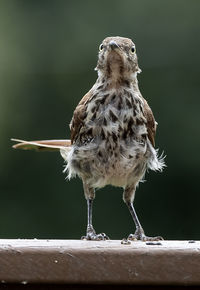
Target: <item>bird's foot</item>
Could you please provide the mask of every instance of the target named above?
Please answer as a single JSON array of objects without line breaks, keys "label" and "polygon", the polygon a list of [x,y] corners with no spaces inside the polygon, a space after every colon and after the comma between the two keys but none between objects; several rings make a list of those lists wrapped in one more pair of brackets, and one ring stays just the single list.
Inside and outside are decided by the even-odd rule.
[{"label": "bird's foot", "polygon": [[82,236],[81,239],[84,240],[89,240],[98,241],[105,240],[109,240],[109,237],[104,233],[96,234],[95,230],[94,229],[90,227],[90,228],[87,229],[86,236]]},{"label": "bird's foot", "polygon": [[143,229],[142,228],[138,228],[138,230],[137,228],[134,234],[130,234],[128,237],[128,240],[135,241],[159,241],[164,239],[160,236],[154,237],[150,237],[146,236]]},{"label": "bird's foot", "polygon": [[82,240],[89,240],[98,241],[105,240],[109,240],[109,237],[104,233],[97,234],[95,233],[87,233],[86,236],[82,236],[81,239]]}]

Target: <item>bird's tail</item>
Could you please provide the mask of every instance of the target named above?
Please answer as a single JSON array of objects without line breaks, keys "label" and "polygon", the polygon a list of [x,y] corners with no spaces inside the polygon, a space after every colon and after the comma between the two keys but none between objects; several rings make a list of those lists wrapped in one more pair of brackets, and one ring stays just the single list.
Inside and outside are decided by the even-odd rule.
[{"label": "bird's tail", "polygon": [[43,151],[57,151],[69,149],[71,146],[71,140],[66,140],[68,139],[62,140],[46,140],[32,141],[28,141],[16,139],[10,139],[13,141],[18,143],[12,146],[13,148],[18,149],[30,150]]}]

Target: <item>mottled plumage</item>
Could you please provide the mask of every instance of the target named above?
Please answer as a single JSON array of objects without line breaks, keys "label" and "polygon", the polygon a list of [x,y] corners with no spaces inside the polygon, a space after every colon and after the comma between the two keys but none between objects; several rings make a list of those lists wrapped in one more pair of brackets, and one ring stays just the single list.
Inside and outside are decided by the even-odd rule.
[{"label": "mottled plumage", "polygon": [[159,237],[153,238],[146,237],[137,217],[133,205],[134,196],[137,184],[143,178],[145,171],[149,168],[153,170],[162,170],[164,164],[163,159],[158,159],[157,152],[154,147],[155,143],[156,123],[152,112],[147,102],[142,96],[138,87],[137,75],[140,71],[138,64],[135,45],[130,39],[119,37],[109,37],[104,40],[100,46],[97,66],[98,78],[96,82],[88,93],[81,100],[75,110],[73,116],[70,126],[71,130],[71,143],[68,142],[68,147],[64,147],[60,148],[61,154],[67,163],[65,171],[68,171],[69,178],[77,174],[83,180],[84,191],[88,204],[88,224],[86,236],[83,238],[91,240],[106,239],[107,235],[103,234],[97,235],[92,225],[92,203],[95,196],[95,188],[101,188],[108,184],[124,188],[123,198],[129,209],[136,226],[136,231],[134,235],[130,235],[128,239],[139,239],[144,240],[151,239],[159,239]]}]

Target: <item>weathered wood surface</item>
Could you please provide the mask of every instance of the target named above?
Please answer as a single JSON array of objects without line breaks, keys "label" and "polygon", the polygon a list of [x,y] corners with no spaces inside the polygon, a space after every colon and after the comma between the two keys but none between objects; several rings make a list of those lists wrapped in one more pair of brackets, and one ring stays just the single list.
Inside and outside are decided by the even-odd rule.
[{"label": "weathered wood surface", "polygon": [[116,240],[102,241],[96,242],[92,241],[70,240],[0,240],[0,283],[18,283],[25,284],[34,283],[77,284],[106,285],[110,284],[137,285],[200,285],[200,241],[193,242],[183,241],[161,241],[161,245],[148,245],[144,242],[133,242],[129,245],[122,245],[120,241]]}]

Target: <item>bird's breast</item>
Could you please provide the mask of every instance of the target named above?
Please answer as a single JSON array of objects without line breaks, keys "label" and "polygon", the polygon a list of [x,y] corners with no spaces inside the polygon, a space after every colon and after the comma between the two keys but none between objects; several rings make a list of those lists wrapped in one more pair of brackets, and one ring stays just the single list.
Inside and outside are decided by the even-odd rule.
[{"label": "bird's breast", "polygon": [[[75,172],[82,176],[86,176],[94,179],[100,182],[94,186],[100,187],[106,184],[112,184],[120,187],[134,170],[139,177],[143,171],[145,162],[145,154],[147,149],[146,140],[147,136],[146,121],[143,112],[143,103],[139,96],[133,92],[124,89],[120,91],[101,92],[92,97],[87,105],[86,116],[84,123],[80,130],[78,137],[73,147],[73,151],[68,162]],[[143,164],[140,171],[140,164]]]},{"label": "bird's breast", "polygon": [[99,143],[104,142],[110,146],[114,145],[114,144],[119,146],[121,142],[130,143],[132,139],[141,143],[144,141],[147,135],[146,123],[146,119],[144,115],[143,101],[138,94],[133,91],[125,89],[119,90],[101,91],[98,93],[96,93],[94,97],[91,97],[91,101],[87,103],[86,113],[86,117],[83,125],[80,131],[79,136],[79,144],[85,144],[92,141]]}]

